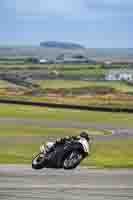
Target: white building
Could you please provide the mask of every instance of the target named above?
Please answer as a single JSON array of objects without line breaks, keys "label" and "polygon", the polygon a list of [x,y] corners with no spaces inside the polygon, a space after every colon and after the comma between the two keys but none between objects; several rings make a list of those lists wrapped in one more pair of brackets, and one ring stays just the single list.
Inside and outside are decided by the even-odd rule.
[{"label": "white building", "polygon": [[123,72],[117,71],[114,71],[110,72],[106,75],[105,80],[112,81],[119,81],[123,80],[128,81],[133,81],[133,70],[132,72],[124,71]]},{"label": "white building", "polygon": [[133,75],[131,74],[125,73],[121,73],[123,74],[119,74],[118,80],[122,80],[131,81],[133,80]]},{"label": "white building", "polygon": [[112,62],[108,60],[103,63],[106,65],[111,65],[112,63]]},{"label": "white building", "polygon": [[44,64],[48,63],[48,60],[46,59],[40,59],[39,62],[40,64]]}]

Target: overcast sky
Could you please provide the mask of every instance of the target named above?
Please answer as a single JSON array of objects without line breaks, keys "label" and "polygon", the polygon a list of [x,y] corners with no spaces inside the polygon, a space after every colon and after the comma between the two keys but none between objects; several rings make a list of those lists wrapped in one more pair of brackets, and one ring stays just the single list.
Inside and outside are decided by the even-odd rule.
[{"label": "overcast sky", "polygon": [[40,43],[40,41],[45,41],[50,40],[55,41],[68,41],[77,42],[91,48],[103,48],[117,48],[115,47],[124,48],[128,48],[133,47],[132,37],[133,33],[133,0],[0,0],[0,45],[35,45]]}]

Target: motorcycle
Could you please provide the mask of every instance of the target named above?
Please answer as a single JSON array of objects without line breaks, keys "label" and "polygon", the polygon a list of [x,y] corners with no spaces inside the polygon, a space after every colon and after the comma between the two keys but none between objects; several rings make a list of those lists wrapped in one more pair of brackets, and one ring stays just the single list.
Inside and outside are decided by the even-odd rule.
[{"label": "motorcycle", "polygon": [[32,161],[32,168],[35,169],[50,168],[54,168],[58,169],[60,168],[69,169],[73,169],[77,167],[80,163],[86,156],[89,152],[89,148],[88,143],[84,138],[81,138],[77,141],[66,142],[65,144],[57,144],[53,151],[47,151],[47,147],[48,148],[50,149],[53,144],[54,143],[47,143],[47,145],[45,148],[44,145],[42,145],[40,146],[40,150],[39,154],[34,157]]}]

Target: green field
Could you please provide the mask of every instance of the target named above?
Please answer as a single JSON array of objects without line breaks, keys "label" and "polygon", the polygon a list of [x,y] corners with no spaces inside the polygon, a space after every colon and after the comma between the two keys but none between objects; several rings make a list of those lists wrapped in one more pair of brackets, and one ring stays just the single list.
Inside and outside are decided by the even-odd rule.
[{"label": "green field", "polygon": [[117,68],[121,69],[126,68],[128,68],[125,64],[121,65],[113,65],[109,67],[102,64],[65,64],[40,64],[26,63],[25,64],[23,60],[4,60],[0,60],[0,70],[6,71],[9,70],[16,70],[20,71],[27,70],[45,70],[45,69],[50,71],[57,70],[57,71],[62,73],[66,75],[82,75],[95,76],[100,77],[106,74],[109,70]]},{"label": "green field", "polygon": [[94,166],[104,168],[102,167],[111,168],[133,168],[133,137],[125,139],[119,139],[107,141],[95,141],[92,147],[92,153],[90,157],[83,161],[82,165],[85,166]]},{"label": "green field", "polygon": [[89,68],[85,69],[79,68],[81,69],[73,69],[69,70],[67,69],[63,70],[63,69],[60,71],[64,73],[62,74],[69,75],[80,75],[83,76],[81,75],[88,76],[86,75],[91,76],[101,76],[105,75],[108,71],[108,69],[101,69],[93,68],[95,69]]},{"label": "green field", "polygon": [[0,140],[0,164],[9,164],[7,163],[14,164],[20,164],[27,163],[25,164],[31,163],[32,156],[35,155],[35,151],[37,153],[39,150],[39,145],[42,144],[36,141],[29,141],[25,139],[25,141],[21,140],[17,141],[14,139],[14,141],[7,140],[5,141],[4,139],[4,142]]},{"label": "green field", "polygon": [[70,70],[80,70],[95,69],[100,69],[101,68],[101,64],[95,64],[97,65],[93,64],[55,64],[53,65],[48,65],[51,66],[53,68],[54,68],[65,71]]},{"label": "green field", "polygon": [[71,89],[72,88],[88,87],[89,85],[88,81],[77,81],[73,80],[69,81],[63,80],[41,80],[37,81],[33,81],[36,83],[41,86],[41,88],[45,89],[46,88],[54,89],[65,88]]},{"label": "green field", "polygon": [[19,63],[11,64],[7,63],[1,64],[0,62],[0,70],[7,71],[7,70],[11,71],[15,70],[16,71],[21,71],[23,72],[25,70],[41,70],[39,71],[45,70],[49,70],[49,72],[53,72],[51,71],[55,70],[63,74],[68,75],[82,75],[97,76],[101,76],[105,75],[108,71],[108,69],[103,69],[98,66],[100,65],[57,65],[51,64],[53,65],[41,64],[23,64]]},{"label": "green field", "polygon": [[11,71],[15,70],[16,71],[21,71],[23,72],[25,70],[42,70],[53,69],[53,66],[49,65],[32,64],[28,64],[18,63],[20,62],[16,63],[10,63],[4,62],[6,63],[0,63],[0,70],[3,71],[7,71],[7,70],[11,72]]},{"label": "green field", "polygon": [[64,71],[68,69],[69,70],[74,70],[72,69],[76,70],[83,69],[83,70],[87,69],[100,68],[100,65],[99,64],[95,65],[79,64],[70,64],[72,65],[68,64],[69,65],[65,64],[40,64],[24,63],[20,61],[16,62],[14,62],[0,61],[0,69],[19,69],[17,70],[26,69],[47,69],[54,70],[52,69],[62,70]]},{"label": "green field", "polygon": [[0,67],[11,68],[18,67],[18,69],[21,68],[25,68],[25,69],[29,67],[39,68],[43,68],[46,69],[44,68],[55,69],[55,68],[58,69],[64,70],[71,69],[69,70],[74,69],[84,69],[101,68],[101,65],[99,64],[94,65],[92,64],[37,64],[29,63],[25,63],[22,61],[17,61],[13,62],[12,60],[12,62],[8,61],[1,61],[0,59]]},{"label": "green field", "polygon": [[[20,91],[23,89],[25,89],[26,91],[27,87],[25,87],[16,83],[17,84],[13,83],[12,83],[9,81],[4,80],[0,80],[0,89],[8,89],[6,88],[10,89],[14,89],[12,88],[16,89],[20,89]],[[6,94],[6,93],[5,92],[5,94]]]},{"label": "green field", "polygon": [[[30,164],[33,156],[37,154],[39,150],[39,146],[48,139],[52,138],[63,137],[67,135],[78,135],[81,130],[79,129],[69,128],[65,129],[61,128],[49,128],[46,124],[40,125],[21,125],[10,123],[0,123],[0,163]],[[10,105],[0,104],[0,118],[24,118],[39,119],[68,120],[73,121],[98,123],[107,124],[114,124],[120,127],[122,125],[133,127],[133,114],[115,113],[97,112],[69,110],[62,109],[52,109],[36,107],[28,106]],[[133,137],[129,137],[126,139],[119,139],[106,141],[97,141],[93,140],[91,151],[91,156],[87,158],[83,161],[81,165],[90,167],[91,166],[112,168],[113,167],[126,167],[133,168]],[[111,133],[108,131],[101,131],[94,129],[88,129],[89,133],[93,135],[106,135]],[[47,139],[44,137],[48,137]]]},{"label": "green field", "polygon": [[[12,123],[0,123],[0,136],[33,136],[56,137],[62,137],[70,135],[79,135],[82,129],[74,128],[65,128],[67,129],[61,128],[51,128],[46,125],[48,124],[40,125],[23,125]],[[111,134],[111,131],[105,130],[99,130],[92,128],[94,129],[90,128],[92,129],[84,129],[89,132],[89,134],[93,136],[98,135],[107,135]]]},{"label": "green field", "polygon": [[9,88],[13,87],[11,88],[16,87],[14,88],[19,87],[15,84],[13,84],[7,81],[1,80],[0,81],[0,89],[9,87]]},{"label": "green field", "polygon": [[[93,87],[95,91],[95,88],[112,88],[119,92],[128,93],[128,92],[132,93],[133,91],[133,87],[132,85],[128,85],[126,82],[122,81],[110,81],[112,82],[104,81],[83,81],[69,80],[71,81],[63,80],[37,80],[32,82],[38,85],[43,89],[49,89],[65,89],[80,88],[80,89],[85,88],[89,88],[92,89]],[[0,88],[15,87],[20,87],[19,85],[13,84],[7,81],[0,80]]]},{"label": "green field", "polygon": [[132,114],[122,113],[114,113],[102,112],[90,111],[86,111],[62,109],[54,109],[38,107],[27,106],[13,105],[0,104],[0,117],[4,118],[5,117],[22,118],[41,119],[45,119],[62,120],[79,121],[83,122],[98,123],[105,123],[105,119],[106,121],[106,123],[111,124],[119,125],[123,125],[133,127],[133,116]]},{"label": "green field", "polygon": [[[133,147],[132,149],[133,143],[133,138],[128,138],[130,139],[119,140],[103,141],[94,141],[94,142],[91,148],[91,156],[86,158],[81,164],[83,166],[87,166],[89,167],[94,166],[102,168],[104,167],[109,168],[133,168]],[[12,140],[10,139],[6,141],[6,143],[1,140],[0,141],[0,163],[3,164],[9,163],[12,164],[31,164],[31,161],[34,156],[39,152],[39,147],[44,141],[39,141],[36,139],[29,139],[23,138],[25,139],[17,140]]]},{"label": "green field", "polygon": [[48,88],[57,88],[55,89],[64,88],[77,88],[86,87],[90,88],[97,87],[106,87],[113,88],[119,91],[124,92],[133,92],[133,86],[129,85],[126,83],[122,81],[110,81],[112,82],[104,81],[78,81],[70,80],[72,81],[60,80],[42,80],[40,81],[35,81],[35,83],[39,84],[43,89]]},{"label": "green field", "polygon": [[[33,155],[37,153],[39,149],[40,144],[45,143],[47,139],[48,140],[55,139],[58,137],[63,137],[73,135],[78,135],[81,131],[81,129],[71,128],[63,129],[65,128],[51,128],[44,125],[21,125],[9,123],[0,123],[0,163],[22,163],[30,163]],[[111,132],[106,130],[100,131],[101,130],[92,129],[88,129],[88,131],[92,136],[99,135],[106,135],[111,134]]]},{"label": "green field", "polygon": [[[62,80],[37,80],[39,81],[34,81],[31,83],[26,82],[24,83],[17,83],[20,84],[25,85],[25,87],[18,85],[16,85],[6,81],[0,81],[0,98],[7,98],[25,100],[38,101],[55,103],[72,104],[86,105],[95,106],[105,106],[123,108],[123,107],[128,108],[132,108],[133,106],[133,100],[132,102],[133,96],[130,94],[133,94],[133,87],[132,85],[128,85],[126,82],[122,81],[110,81],[112,82],[104,81],[78,81],[70,80],[72,81]],[[37,90],[38,90],[38,95],[37,95],[32,91]],[[55,89],[61,89],[58,94]],[[55,90],[51,93],[50,89],[54,89]],[[20,90],[12,90],[12,88],[15,88]],[[38,87],[33,87],[34,83]],[[86,94],[86,89],[87,91],[88,94]]]}]

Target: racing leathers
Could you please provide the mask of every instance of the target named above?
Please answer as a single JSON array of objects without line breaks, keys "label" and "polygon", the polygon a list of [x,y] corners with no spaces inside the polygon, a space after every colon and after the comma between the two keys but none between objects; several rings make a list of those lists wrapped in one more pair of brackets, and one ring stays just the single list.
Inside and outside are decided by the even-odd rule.
[{"label": "racing leathers", "polygon": [[[45,151],[48,153],[54,151],[54,149],[55,149],[57,145],[61,144],[65,144],[67,142],[73,142],[78,141],[82,138],[79,136],[69,136],[62,138],[58,138],[55,142],[49,143],[49,141],[46,145]],[[86,156],[90,153],[90,143],[88,143],[88,147],[89,151],[87,155]],[[44,149],[44,145],[42,145],[42,149]]]}]

